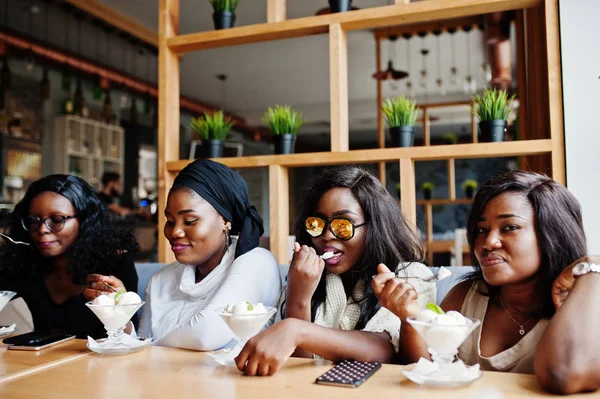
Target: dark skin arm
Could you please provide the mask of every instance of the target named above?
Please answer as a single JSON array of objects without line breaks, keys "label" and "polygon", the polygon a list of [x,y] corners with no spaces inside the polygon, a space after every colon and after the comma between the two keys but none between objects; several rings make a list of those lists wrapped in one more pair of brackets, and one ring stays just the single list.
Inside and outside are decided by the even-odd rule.
[{"label": "dark skin arm", "polygon": [[347,359],[361,361],[390,363],[394,354],[394,348],[387,333],[376,333],[364,331],[348,331],[338,330],[317,325],[307,321],[289,318],[258,334],[249,341],[235,360],[239,370],[250,376],[263,376],[275,374],[298,347],[306,351],[335,362]]},{"label": "dark skin arm", "polygon": [[600,264],[600,256],[582,258],[575,262],[562,272],[554,283],[552,291],[554,301],[557,311],[549,323],[538,345],[535,355],[534,364],[535,374],[543,388],[554,393],[565,394],[571,394],[579,392],[594,391],[600,388],[600,341],[599,337],[600,325],[600,309],[595,299],[600,291],[600,273],[591,272],[576,278],[572,278],[572,268],[577,264],[583,261]]}]

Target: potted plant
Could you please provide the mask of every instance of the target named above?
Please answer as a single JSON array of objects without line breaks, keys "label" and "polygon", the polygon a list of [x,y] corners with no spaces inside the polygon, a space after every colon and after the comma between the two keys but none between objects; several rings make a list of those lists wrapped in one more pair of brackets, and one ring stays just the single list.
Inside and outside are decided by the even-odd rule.
[{"label": "potted plant", "polygon": [[458,141],[457,135],[451,132],[448,132],[442,136],[442,142],[445,144],[456,144]]},{"label": "potted plant", "polygon": [[475,191],[476,190],[478,186],[478,182],[477,181],[472,179],[469,179],[464,182],[462,186],[466,196],[468,199],[472,199]]},{"label": "potted plant", "polygon": [[418,112],[416,106],[416,101],[403,96],[393,98],[389,98],[385,100],[381,107],[386,119],[389,129],[390,134],[395,145],[401,147],[409,147],[413,145],[415,133],[415,126]]},{"label": "potted plant", "polygon": [[401,199],[401,185],[400,183],[396,183],[395,185],[395,189],[399,199],[400,197]]},{"label": "potted plant", "polygon": [[425,200],[429,200],[432,199],[433,194],[434,184],[431,182],[427,181],[423,183],[421,187],[423,192],[424,198]]},{"label": "potted plant", "polygon": [[235,123],[229,118],[224,116],[223,110],[219,110],[211,114],[208,113],[200,116],[197,118],[192,120],[190,127],[193,131],[199,135],[203,142],[202,145],[204,158],[218,158],[223,156],[223,141],[225,140],[228,133]]},{"label": "potted plant", "polygon": [[332,13],[341,12],[345,12],[351,10],[352,0],[329,0],[330,9]]},{"label": "potted plant", "polygon": [[288,105],[277,105],[274,107],[269,107],[263,118],[263,122],[272,133],[276,154],[290,154],[294,152],[297,133],[303,122],[302,113],[295,111]]},{"label": "potted plant", "polygon": [[216,30],[226,29],[234,27],[236,16],[235,12],[239,2],[239,0],[209,0],[214,9],[213,18],[215,29]]},{"label": "potted plant", "polygon": [[491,89],[493,90],[486,89],[482,95],[476,95],[472,97],[473,104],[477,104],[477,112],[479,120],[479,132],[482,137],[482,141],[489,142],[499,142],[504,141],[508,118],[514,106],[514,95],[509,98],[507,92],[503,90]]}]

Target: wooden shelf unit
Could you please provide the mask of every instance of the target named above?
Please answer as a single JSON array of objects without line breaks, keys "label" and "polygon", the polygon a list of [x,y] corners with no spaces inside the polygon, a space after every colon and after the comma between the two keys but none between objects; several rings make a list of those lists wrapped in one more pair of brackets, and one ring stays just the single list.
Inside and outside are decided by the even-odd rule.
[{"label": "wooden shelf unit", "polygon": [[[331,151],[325,156],[321,153],[225,158],[218,160],[233,168],[269,167],[271,249],[280,263],[288,263],[289,210],[288,206],[289,191],[288,168],[301,166],[367,163],[379,163],[380,169],[384,162],[399,162],[403,211],[413,226],[416,220],[414,161],[447,159],[450,164],[455,159],[550,154],[554,178],[564,184],[565,178],[562,109],[562,86],[560,70],[560,51],[558,31],[558,0],[430,0],[412,3],[407,0],[396,0],[394,5],[289,20],[285,18],[286,0],[267,0],[268,19],[267,23],[216,31],[179,35],[179,0],[159,0],[159,127],[158,150],[159,176],[159,208],[164,208],[168,191],[177,172],[191,161],[178,160],[179,146],[180,100],[180,55],[186,52],[307,36],[317,34],[328,34],[330,47]],[[543,85],[547,94],[536,97],[536,103],[544,107],[550,139],[529,140],[491,144],[483,143],[405,148],[384,148],[369,150],[348,151],[348,83],[347,32],[353,30],[374,29],[472,16],[510,10],[533,9],[544,29],[537,30],[547,38],[542,45],[536,44],[536,55],[540,55],[547,64]],[[159,233],[159,261],[166,262],[174,259],[165,238]],[[159,226],[165,223],[164,215],[159,211]]]}]

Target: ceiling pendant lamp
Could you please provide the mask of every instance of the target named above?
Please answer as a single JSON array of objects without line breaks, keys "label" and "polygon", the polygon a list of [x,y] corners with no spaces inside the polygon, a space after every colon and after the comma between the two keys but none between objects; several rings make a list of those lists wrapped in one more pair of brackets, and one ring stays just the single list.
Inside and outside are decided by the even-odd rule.
[{"label": "ceiling pendant lamp", "polygon": [[456,66],[456,38],[455,34],[457,29],[453,27],[446,30],[451,35],[452,41],[452,50],[451,54],[452,60],[452,65],[450,69],[451,74],[450,77],[450,84],[453,86],[457,86],[459,82],[458,75],[458,70]]},{"label": "ceiling pendant lamp", "polygon": [[389,58],[386,70],[376,72],[372,76],[377,80],[399,80],[407,77],[408,73],[404,71],[396,70],[393,65],[393,61],[395,58],[395,42],[399,36],[394,35],[390,35],[389,38],[388,50]]},{"label": "ceiling pendant lamp", "polygon": [[436,83],[438,91],[441,96],[446,96],[446,89],[443,82],[441,70],[442,59],[441,54],[441,45],[440,43],[442,30],[434,30],[433,33],[436,37],[437,52],[438,62],[437,60],[438,70],[438,78],[436,79]]},{"label": "ceiling pendant lamp", "polygon": [[477,86],[475,80],[472,75],[471,70],[471,43],[470,32],[472,28],[471,26],[464,26],[463,29],[465,33],[467,48],[467,74],[463,83],[463,90],[465,94],[472,95],[476,93]]}]

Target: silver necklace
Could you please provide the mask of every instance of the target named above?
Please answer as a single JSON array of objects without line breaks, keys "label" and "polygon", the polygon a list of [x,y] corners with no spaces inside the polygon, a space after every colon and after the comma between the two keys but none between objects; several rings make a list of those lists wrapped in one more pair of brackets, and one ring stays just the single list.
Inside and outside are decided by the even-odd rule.
[{"label": "silver necklace", "polygon": [[503,308],[511,320],[520,327],[519,330],[519,334],[522,336],[526,335],[525,334],[525,327],[531,320],[531,318],[530,318],[522,325],[515,320],[508,311],[503,302],[502,299],[501,295],[499,295],[500,301]]}]

